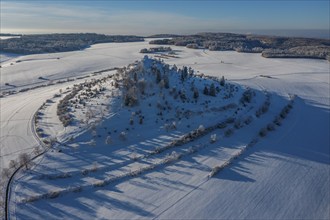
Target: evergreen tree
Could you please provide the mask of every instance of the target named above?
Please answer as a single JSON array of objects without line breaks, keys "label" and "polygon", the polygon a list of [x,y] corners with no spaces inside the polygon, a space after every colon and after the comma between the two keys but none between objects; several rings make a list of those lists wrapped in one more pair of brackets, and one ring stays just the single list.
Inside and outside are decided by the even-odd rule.
[{"label": "evergreen tree", "polygon": [[132,77],[134,77],[134,81],[137,82],[138,80],[137,74],[138,73],[134,72],[134,76]]},{"label": "evergreen tree", "polygon": [[222,76],[220,81],[220,85],[223,86],[225,85],[225,81],[224,76]]},{"label": "evergreen tree", "polygon": [[214,83],[212,83],[210,87],[209,94],[211,96],[216,96],[216,91]]},{"label": "evergreen tree", "polygon": [[156,70],[156,82],[157,84],[160,83],[161,79],[161,74],[159,70],[157,68]]},{"label": "evergreen tree", "polygon": [[169,79],[167,75],[164,75],[163,79],[164,77],[163,81],[164,79],[164,87],[167,89],[169,89],[170,85],[169,87]]},{"label": "evergreen tree", "polygon": [[203,92],[204,95],[209,95],[209,91],[207,87],[208,86],[205,86]]},{"label": "evergreen tree", "polygon": [[181,80],[183,83],[186,78],[187,78],[188,74],[188,68],[185,66],[184,65],[181,75]]},{"label": "evergreen tree", "polygon": [[193,94],[193,98],[196,99],[200,96],[199,95],[198,89],[194,88]]}]

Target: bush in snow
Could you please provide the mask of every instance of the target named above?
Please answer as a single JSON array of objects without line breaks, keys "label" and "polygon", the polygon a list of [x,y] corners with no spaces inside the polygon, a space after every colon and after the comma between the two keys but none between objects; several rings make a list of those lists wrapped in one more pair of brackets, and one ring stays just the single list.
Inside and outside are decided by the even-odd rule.
[{"label": "bush in snow", "polygon": [[108,135],[105,141],[105,144],[110,145],[112,142],[111,136],[109,135]]},{"label": "bush in snow", "polygon": [[203,92],[204,95],[209,95],[209,90],[207,86],[205,86]]},{"label": "bush in snow", "polygon": [[95,187],[102,187],[106,185],[106,181],[102,180],[98,180],[100,181],[95,181],[92,185]]},{"label": "bush in snow", "polygon": [[16,169],[18,165],[16,161],[17,160],[10,160],[9,164],[9,168],[14,169]]},{"label": "bush in snow", "polygon": [[254,96],[254,92],[250,89],[246,89],[248,90],[244,91],[244,93],[243,93],[241,98],[240,101],[242,104],[249,103],[252,101],[252,97]]},{"label": "bush in snow", "polygon": [[68,190],[70,192],[75,192],[75,193],[83,191],[82,190],[82,186],[78,186],[80,185],[76,186],[70,186]]},{"label": "bush in snow", "polygon": [[221,166],[216,166],[214,167],[213,167],[211,171],[208,175],[209,179],[210,178],[217,174],[222,168]]},{"label": "bush in snow", "polygon": [[259,131],[259,135],[262,137],[266,136],[267,134],[267,128],[263,128]]},{"label": "bush in snow", "polygon": [[276,116],[273,122],[275,123],[273,124],[277,124],[275,125],[280,126],[282,124],[282,120],[284,119],[280,118],[282,117]]},{"label": "bush in snow", "polygon": [[99,166],[97,162],[93,162],[92,166],[89,170],[92,172],[96,172],[98,170]]},{"label": "bush in snow", "polygon": [[119,139],[123,141],[125,141],[127,139],[127,135],[126,132],[121,132],[119,135]]},{"label": "bush in snow", "polygon": [[60,195],[60,191],[58,190],[56,191],[52,191],[48,193],[47,192],[46,198],[52,199],[58,197]]},{"label": "bush in snow", "polygon": [[202,125],[199,125],[198,130],[197,128],[197,133],[200,134],[204,133],[205,129],[206,128]]},{"label": "bush in snow", "polygon": [[241,128],[243,126],[242,123],[240,119],[237,119],[234,123],[234,127],[237,129]]},{"label": "bush in snow", "polygon": [[96,146],[96,142],[93,138],[89,143],[90,146]]},{"label": "bush in snow", "polygon": [[191,154],[196,153],[194,152],[198,152],[197,151],[196,147],[191,146],[188,148],[188,152]]},{"label": "bush in snow", "polygon": [[194,99],[198,99],[199,95],[198,89],[194,88],[193,91],[193,97]]},{"label": "bush in snow", "polygon": [[167,124],[164,125],[164,127],[166,131],[175,130],[176,128],[176,123],[174,120],[174,122]]},{"label": "bush in snow", "polygon": [[275,130],[275,125],[273,123],[269,123],[267,126],[267,130],[270,131]]},{"label": "bush in snow", "polygon": [[228,137],[232,135],[233,133],[233,129],[230,128],[226,130],[225,133],[225,137]]},{"label": "bush in snow", "polygon": [[210,143],[215,143],[217,139],[217,135],[216,134],[212,134],[210,137]]},{"label": "bush in snow", "polygon": [[210,96],[214,96],[215,98],[216,94],[216,91],[214,83],[213,82],[210,86],[209,94]]},{"label": "bush in snow", "polygon": [[125,106],[129,106],[131,107],[137,104],[138,103],[137,90],[135,86],[134,86],[128,90],[128,91],[124,96],[124,104]]},{"label": "bush in snow", "polygon": [[141,94],[145,94],[145,90],[147,85],[146,81],[143,79],[142,79],[138,81],[138,87],[141,93]]},{"label": "bush in snow", "polygon": [[89,174],[89,170],[87,169],[85,169],[81,171],[81,173],[84,177],[85,176]]},{"label": "bush in snow", "polygon": [[182,155],[181,154],[174,151],[172,153],[167,155],[163,161],[165,163],[170,163],[177,160],[181,158]]},{"label": "bush in snow", "polygon": [[270,104],[269,98],[267,98],[267,99],[260,108],[256,111],[255,115],[257,116],[255,117],[260,117],[260,116],[268,111]]},{"label": "bush in snow", "polygon": [[153,154],[157,154],[161,152],[162,150],[163,149],[159,146],[156,146],[153,152],[151,153]]},{"label": "bush in snow", "polygon": [[248,125],[252,122],[253,119],[252,116],[250,116],[248,117],[244,120],[244,122],[247,126]]}]

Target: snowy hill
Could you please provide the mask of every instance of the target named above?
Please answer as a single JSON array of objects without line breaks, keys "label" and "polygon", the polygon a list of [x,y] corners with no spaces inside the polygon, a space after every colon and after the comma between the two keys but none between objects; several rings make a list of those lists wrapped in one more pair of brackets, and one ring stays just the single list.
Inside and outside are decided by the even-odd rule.
[{"label": "snowy hill", "polygon": [[[71,83],[68,89],[66,85],[42,88],[44,102],[35,117],[35,129],[47,152],[41,157],[34,160],[30,171],[20,170],[11,187],[10,217],[20,219],[101,219],[105,218],[120,219],[189,219],[193,218],[238,219],[246,218],[259,219],[327,219],[330,210],[329,175],[329,77],[327,61],[265,59],[256,54],[238,54],[234,52],[206,52],[202,50],[193,50],[172,46],[180,58],[167,58],[165,63],[155,59],[145,58],[116,71],[108,71],[101,75]],[[23,93],[1,99],[2,103],[8,103],[15,98],[25,97]],[[146,46],[135,42],[134,57],[138,57],[138,51]],[[124,52],[130,47],[122,45]],[[124,63],[124,59],[118,59],[117,63]],[[15,68],[9,66],[7,74]],[[98,45],[103,52],[108,50]],[[31,90],[27,95],[36,94]],[[84,66],[90,65],[87,61]]]}]

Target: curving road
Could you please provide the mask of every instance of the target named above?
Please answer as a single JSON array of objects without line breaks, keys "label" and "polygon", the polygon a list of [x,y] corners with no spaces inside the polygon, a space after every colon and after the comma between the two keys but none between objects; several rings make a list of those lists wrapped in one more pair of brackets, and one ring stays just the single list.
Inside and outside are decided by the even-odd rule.
[{"label": "curving road", "polygon": [[45,100],[53,96],[63,84],[59,86],[54,86],[35,90],[28,92],[10,96],[0,99],[0,162],[0,170],[8,166],[10,160],[14,160],[17,159],[18,155],[23,152],[30,153],[38,143],[33,134],[31,124],[35,111],[40,107]]}]

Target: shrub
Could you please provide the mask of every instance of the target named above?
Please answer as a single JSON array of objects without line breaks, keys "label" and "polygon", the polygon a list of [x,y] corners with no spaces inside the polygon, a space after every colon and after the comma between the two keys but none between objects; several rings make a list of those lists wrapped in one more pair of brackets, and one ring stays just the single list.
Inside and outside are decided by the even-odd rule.
[{"label": "shrub", "polygon": [[217,139],[217,135],[216,134],[212,134],[210,137],[210,143],[215,143]]},{"label": "shrub", "polygon": [[209,90],[207,86],[205,86],[203,92],[204,95],[209,95]]},{"label": "shrub", "polygon": [[273,123],[269,123],[267,126],[267,130],[270,131],[276,130],[275,129],[275,125]]},{"label": "shrub", "polygon": [[96,142],[93,138],[89,143],[90,146],[96,146]]},{"label": "shrub", "polygon": [[119,139],[123,141],[124,141],[128,138],[127,137],[126,131],[125,133],[124,131],[119,134]]},{"label": "shrub", "polygon": [[82,186],[76,185],[78,186],[72,186],[68,187],[68,191],[71,192],[78,193],[76,192],[81,192],[82,190]]},{"label": "shrub", "polygon": [[167,155],[164,160],[164,163],[170,163],[177,160],[181,158],[182,155],[181,154],[174,151],[172,153]]},{"label": "shrub", "polygon": [[275,125],[280,126],[282,123],[282,118],[278,116],[276,116],[273,122],[275,123],[273,124],[277,124]]},{"label": "shrub", "polygon": [[249,117],[245,119],[244,123],[247,125],[249,125],[252,121],[253,120],[252,116],[249,116]]},{"label": "shrub", "polygon": [[57,191],[52,191],[48,193],[47,192],[46,198],[52,199],[58,197],[60,195],[60,191],[59,190]]},{"label": "shrub", "polygon": [[142,79],[138,81],[138,87],[141,93],[141,94],[145,94],[145,89],[147,84],[145,80],[143,79]]},{"label": "shrub", "polygon": [[233,129],[229,128],[226,130],[225,131],[225,137],[230,137],[233,133]]},{"label": "shrub", "polygon": [[259,136],[263,137],[267,135],[267,129],[266,128],[262,128],[259,132]]},{"label": "shrub", "polygon": [[102,187],[106,185],[106,181],[102,180],[98,181],[97,181],[92,184],[94,187]]},{"label": "shrub", "polygon": [[112,140],[110,135],[108,135],[105,141],[106,144],[109,145],[112,143]]},{"label": "shrub", "polygon": [[97,162],[93,162],[92,168],[88,169],[92,172],[96,172],[98,170],[99,166]]},{"label": "shrub", "polygon": [[254,94],[251,90],[252,89],[247,89],[247,90],[243,92],[245,93],[243,93],[241,98],[240,101],[242,104],[246,103],[250,103]]},{"label": "shrub", "polygon": [[199,95],[198,89],[194,88],[193,93],[193,97],[194,99],[198,99]]},{"label": "shrub", "polygon": [[17,163],[15,160],[10,160],[9,164],[9,168],[14,169],[16,169],[18,164]]},{"label": "shrub", "polygon": [[81,174],[84,176],[88,175],[89,174],[89,170],[87,169],[83,169],[85,170],[82,170]]},{"label": "shrub", "polygon": [[234,123],[234,127],[237,129],[241,128],[242,126],[241,120],[239,119],[237,119]]},{"label": "shrub", "polygon": [[199,125],[198,130],[197,128],[197,133],[201,134],[205,131],[205,127],[203,125]]},{"label": "shrub", "polygon": [[188,148],[188,152],[191,154],[197,152],[197,149],[191,146]]},{"label": "shrub", "polygon": [[157,154],[161,152],[162,150],[163,149],[159,146],[156,146],[153,152],[155,153],[153,154]]}]

